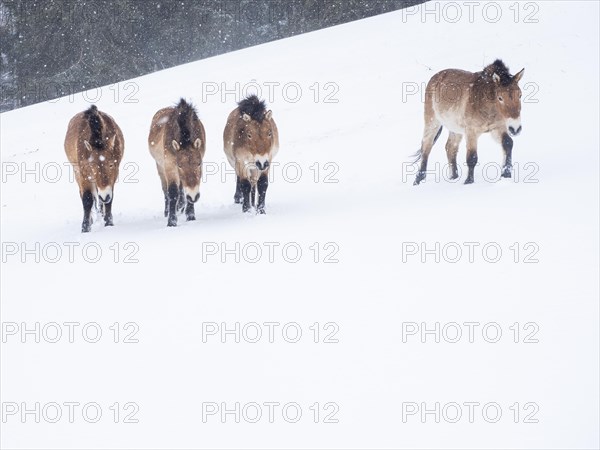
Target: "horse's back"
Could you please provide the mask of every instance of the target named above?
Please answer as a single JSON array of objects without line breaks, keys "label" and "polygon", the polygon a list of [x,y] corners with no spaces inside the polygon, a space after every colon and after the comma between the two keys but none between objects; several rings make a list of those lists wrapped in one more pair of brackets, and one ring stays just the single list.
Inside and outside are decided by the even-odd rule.
[{"label": "horse's back", "polygon": [[[78,148],[84,145],[84,140],[91,140],[91,129],[87,118],[85,112],[79,112],[69,122],[64,144],[67,156],[70,162],[74,164],[78,163]],[[111,138],[116,134],[117,136],[114,149],[117,153],[119,159],[123,156],[124,150],[124,137],[122,131],[114,119],[106,113],[98,111],[98,114],[101,118],[104,124],[102,131],[104,137]]]},{"label": "horse's back", "polygon": [[201,145],[200,150],[202,157],[203,158],[204,158],[206,150],[206,133],[205,128],[201,120],[198,119],[197,124],[196,124],[198,128],[198,132],[201,137]]},{"label": "horse's back", "polygon": [[165,156],[165,148],[167,144],[164,142],[165,138],[166,126],[170,119],[172,114],[175,109],[172,107],[166,107],[168,108],[163,108],[156,112],[152,120],[148,140],[149,149],[152,156],[160,165]]},{"label": "horse's back", "polygon": [[235,149],[237,136],[236,133],[237,124],[239,120],[240,112],[238,107],[229,114],[223,135],[224,145],[224,151],[229,162],[232,167],[235,167]]},{"label": "horse's back", "polygon": [[472,72],[459,69],[445,69],[441,71],[436,73],[431,79],[429,83],[451,82],[452,83],[464,81],[468,81],[476,75]]},{"label": "horse's back", "polygon": [[454,100],[455,96],[463,92],[468,92],[476,77],[475,73],[470,72],[458,69],[446,69],[435,74],[430,80],[427,86],[426,92],[429,97],[435,96],[437,101]]},{"label": "horse's back", "polygon": [[426,91],[426,97],[425,118],[426,122],[430,122],[434,118],[452,132],[461,134],[464,133],[466,125],[465,117],[470,96],[470,90],[476,78],[475,73],[459,69],[445,69],[435,74],[428,83]]},{"label": "horse's back", "polygon": [[105,126],[105,130],[103,131],[109,139],[116,134],[116,139],[113,151],[117,153],[115,156],[117,156],[119,161],[123,157],[125,144],[124,140],[124,136],[121,129],[113,117],[106,113],[98,110],[98,112],[104,122]]},{"label": "horse's back", "polygon": [[273,118],[271,118],[270,120],[269,118],[272,127],[273,137],[273,141],[271,149],[271,157],[274,158],[277,154],[279,150],[279,135],[277,126]]},{"label": "horse's back", "polygon": [[[165,107],[156,112],[153,117],[148,138],[148,143],[151,154],[158,163],[162,164],[165,157],[170,154],[167,150],[171,144],[169,140],[169,136],[173,137],[175,127],[177,127],[177,122],[174,115],[178,109],[174,107]],[[203,158],[206,150],[206,134],[204,126],[199,118],[195,118],[192,122],[193,129],[191,130],[192,136],[200,138],[201,142],[200,152]]]},{"label": "horse's back", "polygon": [[168,108],[163,108],[156,112],[152,119],[149,136],[149,145],[156,145],[160,139],[159,138],[163,133],[166,128],[167,123],[168,123],[175,108],[171,107],[166,107]]},{"label": "horse's back", "polygon": [[83,131],[85,123],[84,112],[79,112],[69,121],[64,143],[65,152],[70,163],[73,164],[77,164],[78,160],[78,145],[83,142]]}]

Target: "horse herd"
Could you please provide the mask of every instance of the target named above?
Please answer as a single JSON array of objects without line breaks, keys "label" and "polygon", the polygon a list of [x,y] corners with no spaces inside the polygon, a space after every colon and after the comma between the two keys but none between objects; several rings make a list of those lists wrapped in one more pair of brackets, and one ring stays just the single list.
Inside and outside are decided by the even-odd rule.
[{"label": "horse herd", "polygon": [[[428,83],[425,94],[424,132],[420,149],[415,156],[422,162],[414,183],[418,185],[426,178],[428,157],[444,126],[450,131],[446,149],[452,179],[458,178],[456,157],[461,138],[466,137],[468,174],[465,184],[474,183],[474,169],[477,163],[477,142],[480,135],[490,133],[502,146],[504,153],[502,177],[511,178],[513,138],[521,132],[521,91],[518,84],[524,73],[524,69],[512,76],[502,60],[497,60],[482,71],[474,73],[456,69],[448,69],[435,74]],[[206,149],[206,136],[204,127],[192,105],[182,98],[176,106],[161,109],[153,116],[148,139],[149,150],[156,163],[164,195],[164,214],[170,227],[177,225],[177,215],[184,212],[188,221],[195,220],[195,203],[200,199],[200,182],[202,175],[202,164]],[[73,166],[84,210],[82,232],[90,232],[92,222],[92,208],[99,205],[106,226],[113,226],[112,206],[115,185],[124,151],[124,138],[121,130],[112,117],[100,111],[95,105],[73,117],[69,124],[65,141],[65,151],[70,162]],[[273,118],[273,114],[257,96],[252,95],[242,100],[228,116],[223,136],[224,150],[228,161],[236,173],[235,203],[241,203],[243,213],[255,208],[257,213],[264,214],[270,166],[279,149],[278,129]]]},{"label": "horse herd", "polygon": [[[202,175],[202,164],[206,148],[206,136],[204,127],[192,105],[183,99],[175,106],[161,109],[153,116],[148,139],[149,152],[155,160],[163,191],[165,204],[164,212],[169,227],[177,226],[177,213],[185,213],[188,221],[195,220],[194,204],[200,199],[200,182]],[[93,106],[74,116],[69,123],[65,143],[65,149],[68,159],[73,166],[84,210],[82,232],[90,232],[92,223],[92,208],[97,204],[107,226],[113,226],[112,206],[115,185],[124,151],[124,138],[121,130],[112,117]],[[238,107],[229,115],[224,132],[224,148],[228,161],[235,169],[237,179],[235,197],[235,203],[241,203],[243,212],[248,212],[254,206],[259,214],[265,214],[265,199],[269,181],[269,167],[279,148],[278,132],[272,113],[258,97],[251,96],[238,103]],[[258,188],[258,204],[256,204],[256,192]]]}]

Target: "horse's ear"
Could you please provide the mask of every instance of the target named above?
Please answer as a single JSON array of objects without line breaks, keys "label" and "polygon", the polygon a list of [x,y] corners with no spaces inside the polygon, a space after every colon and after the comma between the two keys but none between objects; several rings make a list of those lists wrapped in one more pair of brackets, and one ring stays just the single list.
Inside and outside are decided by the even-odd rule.
[{"label": "horse's ear", "polygon": [[500,80],[500,76],[496,73],[494,73],[492,77],[494,82],[497,84],[499,84],[501,79]]},{"label": "horse's ear", "polygon": [[179,151],[180,149],[180,147],[179,143],[175,140],[172,141],[172,146],[175,151]]},{"label": "horse's ear", "polygon": [[116,142],[116,140],[117,134],[116,134],[111,138],[110,143],[111,148],[114,148],[114,146]]},{"label": "horse's ear", "polygon": [[194,147],[199,150],[201,146],[202,142],[200,138],[197,138],[194,142]]},{"label": "horse's ear", "polygon": [[272,118],[273,114],[271,110],[270,109],[267,113],[266,111],[265,117],[268,121],[269,120]]},{"label": "horse's ear", "polygon": [[84,140],[84,146],[85,146],[87,150],[91,152],[92,150],[92,148],[90,144],[87,140]]},{"label": "horse's ear", "polygon": [[242,116],[242,117],[245,122],[249,122],[251,121],[251,117],[247,114],[245,112]]},{"label": "horse's ear", "polygon": [[524,67],[521,71],[516,74],[513,78],[513,82],[515,83],[519,83],[524,74],[524,69],[525,71]]}]

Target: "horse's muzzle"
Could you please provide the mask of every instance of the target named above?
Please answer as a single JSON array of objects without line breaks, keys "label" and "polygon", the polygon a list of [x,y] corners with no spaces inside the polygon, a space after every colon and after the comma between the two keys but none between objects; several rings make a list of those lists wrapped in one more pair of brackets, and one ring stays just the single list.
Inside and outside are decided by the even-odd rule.
[{"label": "horse's muzzle", "polygon": [[514,127],[510,126],[508,129],[510,134],[513,136],[517,136],[521,133],[522,129],[522,126],[519,126],[516,130]]},{"label": "horse's muzzle", "polygon": [[190,203],[195,203],[199,200],[200,196],[200,195],[198,192],[193,199],[192,196],[188,195],[186,195],[187,201]]},{"label": "horse's muzzle", "polygon": [[269,166],[270,164],[268,160],[266,160],[263,162],[257,160],[256,162],[255,160],[256,167],[260,170],[266,170]]},{"label": "horse's muzzle", "polygon": [[112,198],[110,194],[106,194],[105,198],[104,196],[103,198],[102,195],[99,195],[99,197],[100,201],[104,204],[107,204],[111,202]]},{"label": "horse's muzzle", "polygon": [[104,188],[98,188],[98,193],[97,191],[99,201],[103,203],[104,204],[109,204],[113,199],[113,191],[112,187],[108,186]]}]

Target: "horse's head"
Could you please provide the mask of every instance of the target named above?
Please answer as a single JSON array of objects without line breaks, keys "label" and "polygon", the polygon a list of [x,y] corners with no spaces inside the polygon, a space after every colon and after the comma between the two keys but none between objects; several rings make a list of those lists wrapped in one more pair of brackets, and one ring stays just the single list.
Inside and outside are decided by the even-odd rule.
[{"label": "horse's head", "polygon": [[271,152],[276,138],[275,134],[276,132],[272,118],[273,114],[271,110],[267,110],[266,103],[260,100],[256,95],[252,95],[238,103],[240,116],[238,121],[237,140],[238,147],[243,147],[252,159],[245,163],[254,164],[259,171],[264,171],[270,166],[271,160]]},{"label": "horse's head", "polygon": [[240,128],[238,134],[239,143],[251,153],[254,158],[253,162],[259,170],[266,170],[270,164],[270,153],[273,146],[274,138],[274,132],[271,120],[272,116],[272,111],[264,111],[262,119],[258,118],[258,120],[245,113],[243,114]]},{"label": "horse's head", "polygon": [[522,131],[521,118],[521,100],[522,92],[518,84],[524,73],[524,68],[514,76],[508,75],[508,70],[504,73],[498,71],[493,73],[492,77],[496,87],[496,100],[500,112],[502,116],[506,121],[506,125],[509,132],[512,136],[517,136]]},{"label": "horse's head", "polygon": [[202,155],[201,151],[202,143],[202,139],[199,138],[187,145],[182,145],[174,139],[171,143],[175,156],[180,179],[183,187],[184,192],[188,201],[194,203],[198,201],[200,197],[200,185],[201,175]]},{"label": "horse's head", "polygon": [[120,160],[121,156],[119,149],[116,148],[117,142],[117,135],[115,134],[111,137],[107,137],[104,142],[93,142],[93,146],[88,140],[84,140],[84,145],[87,153],[83,156],[89,167],[92,173],[87,176],[93,176],[97,189],[100,201],[107,204],[111,202],[113,198],[113,187],[118,177]]}]

